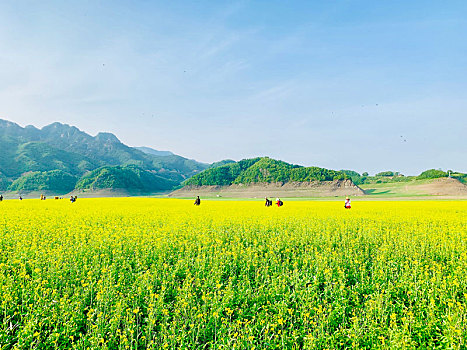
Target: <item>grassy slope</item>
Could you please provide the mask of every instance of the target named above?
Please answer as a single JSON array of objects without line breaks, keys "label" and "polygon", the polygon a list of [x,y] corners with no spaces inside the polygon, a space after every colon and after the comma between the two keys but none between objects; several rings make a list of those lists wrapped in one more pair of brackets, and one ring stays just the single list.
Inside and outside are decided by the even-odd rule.
[{"label": "grassy slope", "polygon": [[368,184],[363,184],[358,187],[362,188],[365,191],[366,195],[372,196],[393,197],[411,197],[415,196],[426,195],[417,190],[417,185],[426,184],[433,180],[414,180],[409,182],[380,183]]},{"label": "grassy slope", "polygon": [[[415,179],[408,182],[381,183],[365,184],[358,186],[363,189],[368,197],[396,198],[401,197],[415,197],[438,196],[435,192],[440,192],[440,196],[446,195],[443,192],[446,188],[439,189],[440,185],[438,182],[448,180],[430,179],[419,180]],[[461,196],[466,195],[459,192],[458,195]],[[450,184],[445,184],[443,185],[447,186]]]}]

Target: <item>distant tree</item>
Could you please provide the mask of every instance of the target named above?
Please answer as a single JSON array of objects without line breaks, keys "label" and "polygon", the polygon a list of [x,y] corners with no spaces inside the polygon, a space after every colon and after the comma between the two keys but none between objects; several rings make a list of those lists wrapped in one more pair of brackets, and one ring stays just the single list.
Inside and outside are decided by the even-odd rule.
[{"label": "distant tree", "polygon": [[420,179],[431,179],[435,178],[448,177],[448,173],[438,169],[430,169],[421,173],[417,178]]},{"label": "distant tree", "polygon": [[377,173],[376,176],[380,176],[389,177],[394,176],[394,172],[390,171],[382,171],[384,172]]},{"label": "distant tree", "polygon": [[368,172],[364,172],[362,175],[362,176],[367,177],[369,176]]}]

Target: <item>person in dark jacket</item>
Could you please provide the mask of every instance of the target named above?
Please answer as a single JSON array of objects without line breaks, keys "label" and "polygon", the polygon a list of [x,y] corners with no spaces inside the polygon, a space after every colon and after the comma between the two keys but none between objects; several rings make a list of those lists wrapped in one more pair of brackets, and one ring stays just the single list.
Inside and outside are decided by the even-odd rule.
[{"label": "person in dark jacket", "polygon": [[194,205],[199,206],[200,204],[200,199],[198,195],[197,198],[195,200]]}]

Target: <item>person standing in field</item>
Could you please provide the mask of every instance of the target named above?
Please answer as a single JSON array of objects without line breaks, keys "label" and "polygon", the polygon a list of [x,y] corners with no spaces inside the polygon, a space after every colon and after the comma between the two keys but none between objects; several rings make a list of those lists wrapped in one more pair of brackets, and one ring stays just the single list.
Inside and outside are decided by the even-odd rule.
[{"label": "person standing in field", "polygon": [[0,202],[3,201],[3,195],[0,195]]},{"label": "person standing in field", "polygon": [[284,206],[283,205],[283,204],[282,200],[279,199],[281,198],[276,198],[276,203],[278,207]]},{"label": "person standing in field", "polygon": [[345,205],[343,206],[347,209],[350,209],[351,207],[351,202],[349,197],[346,197],[345,201]]},{"label": "person standing in field", "polygon": [[195,200],[194,205],[199,206],[200,204],[200,199],[198,195],[197,198]]}]

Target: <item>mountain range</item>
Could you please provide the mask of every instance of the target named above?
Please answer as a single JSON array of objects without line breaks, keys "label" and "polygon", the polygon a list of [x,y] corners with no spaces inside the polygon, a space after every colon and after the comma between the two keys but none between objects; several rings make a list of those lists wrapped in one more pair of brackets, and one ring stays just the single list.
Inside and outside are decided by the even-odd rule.
[{"label": "mountain range", "polygon": [[169,151],[161,151],[146,147],[131,147],[124,144],[114,134],[102,132],[93,137],[73,126],[56,122],[39,129],[31,125],[24,127],[12,122],[0,119],[0,192],[8,191],[19,194],[37,191],[64,194],[74,191],[81,192],[97,192],[101,190],[123,190],[127,194],[147,194],[172,191],[183,187],[185,192],[190,188],[197,190],[202,187],[222,186],[234,189],[239,186],[257,186],[261,184],[269,184],[293,186],[328,182],[332,187],[363,185],[387,183],[404,183],[416,180],[443,178],[450,178],[465,184],[467,180],[467,175],[450,170],[446,172],[433,169],[425,171],[418,176],[405,176],[397,172],[385,171],[370,177],[367,173],[360,174],[351,170],[331,170],[318,167],[305,167],[266,157],[260,157],[236,161],[228,159],[209,164],[203,163],[177,155]]},{"label": "mountain range", "polygon": [[[99,133],[94,137],[73,126],[56,122],[39,129],[33,126],[22,127],[15,123],[0,118],[0,185],[0,190],[24,191],[41,190],[59,190],[65,193],[74,189],[77,184],[83,189],[98,189],[109,184],[132,184],[135,190],[167,191],[180,184],[186,179],[209,167],[209,165],[179,156],[167,151],[159,151],[145,147],[139,149],[125,145],[112,133]],[[105,182],[100,178],[105,177]]]}]

